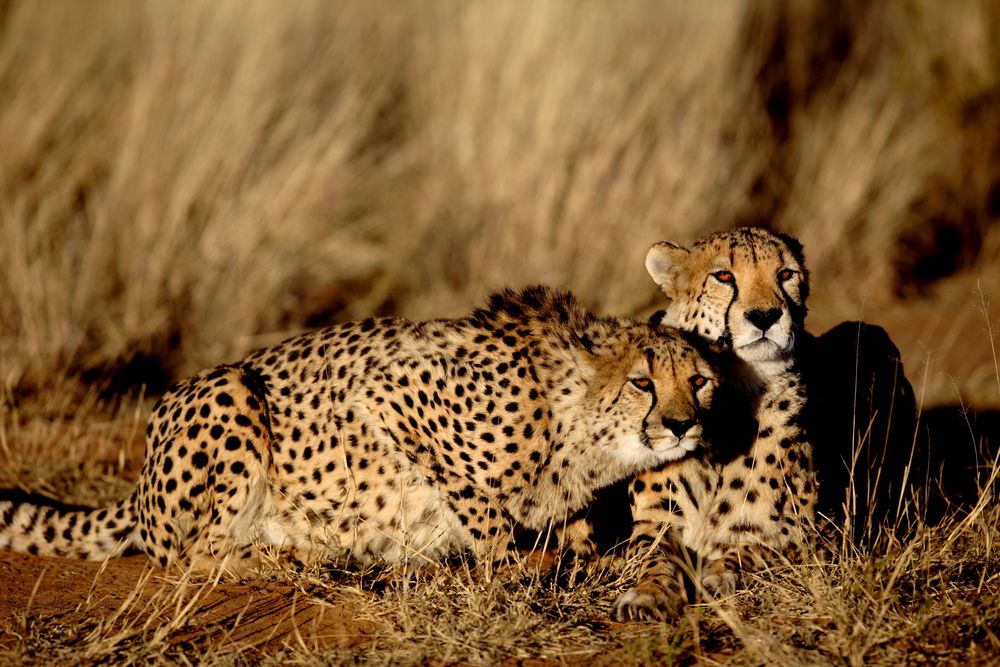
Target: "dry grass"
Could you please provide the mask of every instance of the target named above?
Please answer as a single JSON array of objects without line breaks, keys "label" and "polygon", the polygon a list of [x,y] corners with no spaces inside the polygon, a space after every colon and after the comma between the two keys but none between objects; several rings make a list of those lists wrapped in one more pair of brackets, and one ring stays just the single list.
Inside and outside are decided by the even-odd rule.
[{"label": "dry grass", "polygon": [[[0,329],[1,380],[9,388],[35,388],[71,372],[105,371],[133,358],[175,377],[231,357],[300,327],[383,311],[428,318],[462,312],[496,284],[542,282],[570,287],[598,309],[638,313],[658,300],[640,261],[650,242],[665,238],[684,240],[741,222],[770,224],[802,237],[815,273],[817,324],[881,312],[913,283],[932,299],[959,280],[961,287],[934,303],[968,299],[970,278],[996,285],[1000,102],[997,48],[989,38],[1000,15],[986,0],[950,7],[914,0],[890,5],[744,2],[706,5],[638,1],[622,7],[602,3],[326,2],[303,0],[288,12],[271,3],[54,2],[0,3]],[[922,359],[921,340],[903,350],[912,366]]]},{"label": "dry grass", "polygon": [[[907,664],[925,661],[991,665],[1000,649],[1000,506],[990,490],[971,511],[931,526],[920,525],[906,540],[886,531],[871,548],[858,549],[831,529],[815,558],[805,564],[753,576],[749,589],[728,599],[692,607],[671,623],[611,623],[610,602],[627,586],[632,568],[613,562],[577,583],[527,570],[512,580],[483,581],[461,561],[402,580],[389,568],[292,571],[275,564],[266,583],[228,584],[193,579],[145,566],[110,603],[104,599],[124,573],[113,560],[87,579],[77,609],[43,603],[42,578],[25,607],[0,621],[0,664],[303,664],[515,664],[651,664]],[[35,419],[16,424],[8,411],[4,422],[6,450],[18,464],[0,469],[0,487],[19,482],[79,501],[97,503],[120,494],[129,482],[118,470],[136,472],[130,459],[108,474],[118,452],[136,452],[134,404],[118,410],[94,402],[92,410],[71,421],[81,446],[69,454],[57,444],[42,444]],[[77,476],[65,473],[78,465],[84,472]],[[102,488],[87,487],[92,480],[104,480]],[[993,461],[993,483],[1000,469]]]},{"label": "dry grass", "polygon": [[[802,238],[814,276],[811,327],[818,332],[847,317],[886,325],[925,404],[1000,405],[994,304],[1000,298],[1000,86],[1000,12],[991,0],[868,2],[536,2],[244,2],[0,1],[0,486],[19,485],[79,503],[105,502],[126,494],[140,462],[145,403],[136,397],[102,403],[93,389],[111,380],[113,389],[152,387],[307,327],[384,311],[427,318],[460,313],[497,285],[542,282],[569,287],[598,310],[642,315],[659,302],[641,261],[648,244],[664,238],[684,241],[737,223],[767,224]],[[455,662],[615,660],[808,664],[832,662],[898,664],[923,658],[988,662],[998,643],[996,499],[988,494],[973,513],[858,552],[832,537],[829,559],[772,576],[727,604],[695,608],[677,624],[618,626],[607,621],[607,608],[621,584],[615,570],[572,589],[539,579],[492,589],[457,568],[405,589],[386,584],[388,574],[282,575],[304,598],[343,602],[376,628],[361,649],[291,644],[284,651],[247,649],[235,640],[199,645],[182,638],[202,618],[169,598],[128,602],[114,619],[22,616],[0,645],[0,662],[209,662]],[[961,429],[950,436],[956,447],[977,446]]]}]

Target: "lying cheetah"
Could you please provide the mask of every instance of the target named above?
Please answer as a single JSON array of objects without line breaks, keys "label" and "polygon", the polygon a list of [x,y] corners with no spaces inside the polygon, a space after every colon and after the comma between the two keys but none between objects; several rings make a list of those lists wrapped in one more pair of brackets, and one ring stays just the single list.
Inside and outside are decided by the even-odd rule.
[{"label": "lying cheetah", "polygon": [[799,559],[810,546],[818,491],[812,464],[812,448],[802,421],[806,395],[796,362],[796,339],[802,330],[809,284],[801,247],[794,239],[759,229],[743,228],[710,235],[686,249],[670,243],[658,243],[649,250],[645,267],[671,301],[667,310],[653,319],[687,330],[734,351],[744,364],[729,370],[730,380],[743,383],[749,396],[756,395],[755,415],[757,426],[744,435],[730,434],[726,442],[712,441],[713,458],[667,463],[635,477],[629,494],[634,522],[628,553],[643,560],[637,584],[615,601],[613,615],[620,620],[652,616],[661,618],[675,613],[685,603],[684,562],[700,570],[700,582],[709,592],[726,593],[734,589],[739,572],[767,567],[769,563]]},{"label": "lying cheetah", "polygon": [[132,497],[103,509],[77,510],[0,501],[0,548],[97,560],[136,546],[161,566],[190,565],[203,570],[220,564],[237,577],[255,568],[261,544],[289,548],[318,562],[342,557],[418,564],[470,550],[479,563],[494,563],[510,555],[512,524],[539,531],[585,506],[596,489],[659,464],[684,457],[702,444],[698,410],[710,404],[716,378],[711,361],[684,333],[667,327],[591,315],[567,293],[538,287],[492,294],[487,306],[462,319],[416,323],[400,319],[368,319],[302,335],[179,383],[159,401],[148,424],[146,459]]}]

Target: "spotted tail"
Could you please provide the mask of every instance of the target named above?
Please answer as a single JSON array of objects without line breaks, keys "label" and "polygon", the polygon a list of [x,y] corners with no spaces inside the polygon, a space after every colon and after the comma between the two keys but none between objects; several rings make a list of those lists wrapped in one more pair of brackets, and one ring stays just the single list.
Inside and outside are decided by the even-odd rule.
[{"label": "spotted tail", "polygon": [[138,545],[136,537],[136,521],[131,498],[120,501],[108,507],[92,509],[62,504],[40,496],[5,490],[0,492],[0,550],[23,552],[41,555],[97,560],[119,555],[129,548]]}]

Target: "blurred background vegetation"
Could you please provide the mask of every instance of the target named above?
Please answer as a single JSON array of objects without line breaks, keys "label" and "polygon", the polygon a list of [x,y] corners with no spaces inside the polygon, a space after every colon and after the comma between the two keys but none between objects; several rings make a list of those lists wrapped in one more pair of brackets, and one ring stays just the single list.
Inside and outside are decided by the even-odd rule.
[{"label": "blurred background vegetation", "polygon": [[161,389],[164,382],[306,328],[383,312],[422,318],[458,315],[499,285],[543,282],[570,288],[597,310],[644,316],[660,299],[642,266],[645,250],[658,239],[690,242],[702,234],[740,224],[763,225],[794,234],[804,242],[815,285],[809,327],[818,333],[845,318],[884,324],[902,349],[912,382],[928,402],[1000,403],[989,323],[997,317],[1000,278],[1000,5],[992,0],[663,2],[399,0],[325,1],[0,0],[0,382],[8,398],[39,392],[68,377]]}]

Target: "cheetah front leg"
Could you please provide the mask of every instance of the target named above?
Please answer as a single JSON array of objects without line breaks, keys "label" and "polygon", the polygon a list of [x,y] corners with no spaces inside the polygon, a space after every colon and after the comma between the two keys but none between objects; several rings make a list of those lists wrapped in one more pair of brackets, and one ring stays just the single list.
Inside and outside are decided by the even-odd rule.
[{"label": "cheetah front leg", "polygon": [[[715,528],[714,539],[702,553],[708,553],[700,578],[703,589],[716,597],[724,597],[732,594],[741,586],[746,575],[802,562],[808,554],[814,552],[815,534],[813,500],[807,493],[799,497],[787,490],[805,489],[807,480],[815,488],[806,473],[796,476],[790,473],[798,470],[794,469],[790,472],[782,471],[783,484],[775,474],[768,486],[746,491],[729,489],[728,493],[720,495],[712,507],[709,522]],[[755,520],[743,509],[754,506],[747,500],[752,493],[758,502],[769,509],[765,520]]]},{"label": "cheetah front leg", "polygon": [[662,468],[641,474],[633,481],[630,493],[633,518],[633,529],[626,552],[628,561],[639,561],[640,569],[635,585],[618,597],[613,606],[612,617],[619,621],[653,618],[663,620],[677,615],[687,602],[682,556],[687,554],[673,527],[683,519],[683,511],[678,502],[679,497],[666,469]]},{"label": "cheetah front leg", "polygon": [[[521,556],[521,563],[542,574],[555,569],[564,585],[572,585],[583,582],[605,565],[604,561],[598,558],[598,549],[594,537],[594,528],[590,519],[582,511],[561,520],[553,520],[547,530],[543,530],[538,540],[526,557]],[[554,552],[549,549],[549,537],[555,534],[557,548]]]},{"label": "cheetah front leg", "polygon": [[569,519],[560,525],[557,531],[560,550],[573,560],[579,562],[592,561],[597,555],[597,547],[593,537],[594,529],[590,520],[583,515]]},{"label": "cheetah front leg", "polygon": [[668,526],[659,526],[659,531],[666,534],[653,536],[646,534],[633,534],[627,550],[628,560],[638,559],[641,565],[636,584],[618,597],[612,608],[612,617],[617,621],[652,619],[664,620],[678,615],[687,602],[683,570],[679,564],[679,554],[682,549]]},{"label": "cheetah front leg", "polygon": [[806,551],[797,542],[792,542],[778,550],[762,544],[746,543],[726,548],[719,557],[707,559],[702,570],[701,583],[704,590],[716,598],[726,597],[735,593],[741,586],[744,576],[802,562]]}]

